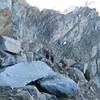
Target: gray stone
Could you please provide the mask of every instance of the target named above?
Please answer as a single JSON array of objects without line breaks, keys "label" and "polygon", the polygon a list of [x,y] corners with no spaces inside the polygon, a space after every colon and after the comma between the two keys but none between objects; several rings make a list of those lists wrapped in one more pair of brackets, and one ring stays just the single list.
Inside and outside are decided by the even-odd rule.
[{"label": "gray stone", "polygon": [[38,83],[42,89],[42,90],[46,91],[46,92],[57,96],[58,97],[63,97],[61,98],[68,97],[66,98],[70,97],[74,97],[79,94],[80,90],[79,86],[72,80],[68,78],[65,78],[64,76],[57,74],[59,75],[51,76],[50,76],[46,78],[41,79],[37,81],[37,85]]},{"label": "gray stone", "polygon": [[56,100],[58,99],[54,96],[46,93],[40,93],[38,89],[34,86],[28,86],[16,88],[13,88],[13,89],[7,86],[0,86],[0,100]]},{"label": "gray stone", "polygon": [[55,74],[53,70],[45,63],[40,61],[34,61],[30,63],[26,62],[19,63],[15,65],[11,66],[7,68],[2,72],[0,74],[0,84],[1,86],[5,86],[7,85],[13,87],[19,87],[24,86],[29,83],[29,82],[34,81],[40,78],[46,77],[50,75],[54,75]]},{"label": "gray stone", "polygon": [[0,67],[4,68],[2,67],[8,67],[21,62],[26,62],[27,60],[26,56],[24,56],[26,55],[22,53],[17,55],[15,54],[9,53],[11,52],[6,52],[2,50],[0,50]]},{"label": "gray stone", "polygon": [[[25,90],[21,91],[18,91],[18,89],[13,89],[7,86],[2,86],[4,87],[0,86],[0,100],[34,100],[34,98],[30,95],[28,91],[23,91]],[[21,89],[20,88],[20,90],[21,90]]]},{"label": "gray stone", "polygon": [[44,95],[44,97],[41,97],[43,96],[35,86],[34,85],[32,86],[24,86],[26,87],[17,88],[17,91],[28,91],[32,97],[36,100],[40,100],[41,99],[42,100],[44,98],[44,100],[46,99]]},{"label": "gray stone", "polygon": [[9,37],[5,36],[1,36],[2,40],[1,39],[2,44],[0,44],[4,46],[2,47],[0,47],[2,49],[9,52],[17,54],[21,52],[22,51],[21,47],[21,43],[19,41]]}]

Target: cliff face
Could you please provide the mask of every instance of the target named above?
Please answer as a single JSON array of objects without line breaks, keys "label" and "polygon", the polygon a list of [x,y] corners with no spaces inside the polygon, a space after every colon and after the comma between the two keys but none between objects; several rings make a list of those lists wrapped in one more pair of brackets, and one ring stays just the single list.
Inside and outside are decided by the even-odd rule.
[{"label": "cliff face", "polygon": [[92,58],[94,63],[95,62],[93,59],[99,59],[100,46],[100,39],[99,41],[100,33],[99,35],[100,29],[100,18],[97,13],[95,9],[91,9],[87,7],[83,8],[77,8],[73,11],[65,15],[61,14],[58,12],[53,10],[49,10],[45,9],[41,11],[39,11],[39,9],[35,7],[31,7],[23,0],[1,0],[0,3],[1,10],[0,13],[0,21],[1,25],[0,26],[0,34],[7,35],[12,37],[12,36],[25,42],[34,39],[34,37],[38,38],[40,42],[44,42],[43,43],[52,47],[55,53],[55,56],[60,56],[58,57],[66,56],[66,57],[74,59],[78,61],[86,62],[90,62]]},{"label": "cliff face", "polygon": [[36,7],[32,7],[23,0],[1,0],[0,3],[0,35],[5,35],[16,39],[20,41],[21,42],[23,51],[28,52],[36,52],[43,48],[47,47],[52,49],[55,58],[55,62],[57,62],[64,57],[72,59],[83,64],[84,64],[84,72],[97,87],[100,88],[100,77],[99,79],[100,73],[100,17],[97,12],[96,9],[92,9],[88,7],[83,7],[77,8],[73,11],[65,15],[60,13],[60,12],[52,10],[44,9],[41,11]]}]

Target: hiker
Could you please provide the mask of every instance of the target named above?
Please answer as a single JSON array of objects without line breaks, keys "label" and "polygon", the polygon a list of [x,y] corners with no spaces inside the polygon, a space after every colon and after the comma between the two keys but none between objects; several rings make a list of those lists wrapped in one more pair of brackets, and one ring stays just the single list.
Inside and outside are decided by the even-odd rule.
[{"label": "hiker", "polygon": [[50,59],[53,64],[54,62],[54,55],[51,49],[50,52]]},{"label": "hiker", "polygon": [[47,48],[45,49],[44,47],[43,51],[44,55],[46,58],[47,59],[49,59],[49,49]]},{"label": "hiker", "polygon": [[53,64],[54,60],[54,55],[51,49],[45,48],[43,50],[44,55],[46,58],[47,59],[51,61]]}]

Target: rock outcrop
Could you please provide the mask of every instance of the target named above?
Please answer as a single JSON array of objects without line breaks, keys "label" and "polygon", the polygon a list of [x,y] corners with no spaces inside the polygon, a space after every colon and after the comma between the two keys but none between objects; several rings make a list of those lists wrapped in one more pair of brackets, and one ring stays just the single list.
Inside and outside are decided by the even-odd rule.
[{"label": "rock outcrop", "polygon": [[46,77],[50,75],[54,75],[54,73],[52,69],[46,64],[44,62],[38,61],[34,61],[30,63],[26,62],[23,62],[16,64],[13,66],[11,66],[3,70],[5,71],[1,72],[0,77],[0,85],[3,86],[8,86],[6,85],[13,87],[20,87],[24,86],[29,83],[29,82],[34,81],[41,78]]}]

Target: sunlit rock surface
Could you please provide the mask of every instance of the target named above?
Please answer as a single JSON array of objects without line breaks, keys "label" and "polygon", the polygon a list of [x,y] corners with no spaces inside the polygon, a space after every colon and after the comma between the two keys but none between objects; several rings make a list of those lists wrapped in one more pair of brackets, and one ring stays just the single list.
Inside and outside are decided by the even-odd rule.
[{"label": "sunlit rock surface", "polygon": [[0,74],[0,85],[4,85],[3,86],[7,85],[13,87],[20,87],[24,86],[29,83],[29,82],[34,81],[41,78],[46,77],[49,75],[53,75],[54,73],[52,69],[47,65],[43,62],[39,61],[35,61],[31,63],[25,62],[19,63],[13,66],[7,68],[2,72]]}]

